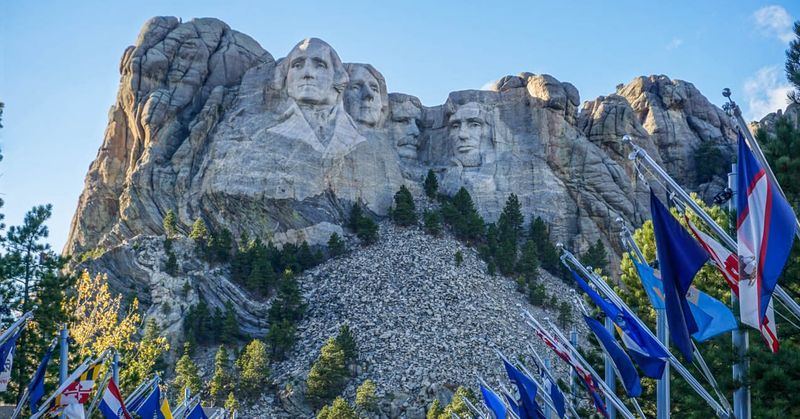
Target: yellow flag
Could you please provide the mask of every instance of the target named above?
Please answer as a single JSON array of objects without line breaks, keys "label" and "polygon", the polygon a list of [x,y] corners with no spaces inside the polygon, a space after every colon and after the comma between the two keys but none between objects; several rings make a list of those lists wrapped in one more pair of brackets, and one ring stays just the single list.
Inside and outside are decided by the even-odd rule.
[{"label": "yellow flag", "polygon": [[173,417],[171,413],[170,408],[168,404],[168,400],[165,398],[160,408],[160,410],[162,414],[165,419],[173,419]]}]

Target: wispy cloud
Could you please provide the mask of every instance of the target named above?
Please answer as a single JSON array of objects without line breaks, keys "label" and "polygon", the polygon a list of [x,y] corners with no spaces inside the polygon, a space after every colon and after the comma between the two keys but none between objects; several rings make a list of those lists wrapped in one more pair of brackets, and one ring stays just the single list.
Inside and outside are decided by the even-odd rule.
[{"label": "wispy cloud", "polygon": [[746,114],[748,120],[759,120],[771,112],[775,112],[779,109],[785,109],[788,103],[787,94],[793,89],[786,80],[781,66],[770,66],[761,68],[752,76],[744,81],[744,96],[748,106]]},{"label": "wispy cloud", "polygon": [[666,50],[669,51],[676,49],[681,46],[684,42],[683,39],[679,38],[676,37],[671,40],[665,47]]},{"label": "wispy cloud", "polygon": [[753,13],[753,19],[755,20],[756,26],[762,33],[769,36],[773,36],[785,43],[787,43],[794,39],[793,26],[793,18],[783,7],[775,5],[771,5],[760,8]]},{"label": "wispy cloud", "polygon": [[480,90],[494,90],[495,82],[497,81],[493,80],[490,80],[482,85],[479,89]]}]

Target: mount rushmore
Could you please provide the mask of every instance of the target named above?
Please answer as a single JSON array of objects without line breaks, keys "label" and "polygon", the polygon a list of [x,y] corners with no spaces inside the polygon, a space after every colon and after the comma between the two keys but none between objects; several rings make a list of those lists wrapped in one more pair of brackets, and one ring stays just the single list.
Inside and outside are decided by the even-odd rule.
[{"label": "mount rushmore", "polygon": [[580,251],[599,238],[617,250],[613,220],[619,216],[637,225],[647,216],[646,186],[637,179],[619,138],[628,133],[684,184],[707,198],[724,186],[722,178],[694,179],[694,149],[708,141],[725,154],[732,151],[733,130],[728,118],[689,83],[660,76],[638,77],[612,94],[580,105],[577,87],[549,76],[526,73],[500,78],[490,90],[453,91],[443,105],[425,106],[413,95],[388,92],[386,80],[373,65],[343,62],[334,47],[315,37],[300,41],[285,57],[277,60],[254,40],[216,19],[206,18],[182,22],[173,17],[155,17],[145,24],[135,44],[124,51],[120,66],[121,80],[116,103],[112,106],[103,144],[89,170],[64,252],[70,254],[110,248],[133,236],[163,234],[162,217],[172,208],[186,230],[199,217],[214,231],[222,228],[279,243],[306,241],[322,245],[334,231],[341,234],[347,208],[359,201],[376,216],[386,216],[394,194],[402,184],[417,192],[428,169],[435,171],[444,193],[452,194],[464,185],[487,221],[495,221],[509,193],[517,194],[526,215],[536,214],[550,223],[553,236]]}]

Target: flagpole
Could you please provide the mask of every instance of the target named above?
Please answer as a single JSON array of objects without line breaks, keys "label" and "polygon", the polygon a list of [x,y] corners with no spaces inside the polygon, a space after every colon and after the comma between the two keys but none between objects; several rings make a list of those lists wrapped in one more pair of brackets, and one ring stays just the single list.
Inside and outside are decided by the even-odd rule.
[{"label": "flagpole", "polygon": [[[21,413],[27,401],[30,396],[30,385],[26,386],[22,396],[17,405],[11,419],[16,419]],[[58,341],[58,337],[52,339],[48,351],[51,353]],[[36,378],[36,371],[33,376],[31,381]]]},{"label": "flagpole", "polygon": [[0,345],[4,344],[13,336],[17,329],[23,326],[25,322],[33,317],[32,311],[28,311],[19,318],[10,326],[4,331],[0,335]]},{"label": "flagpole", "polygon": [[63,384],[66,380],[68,376],[68,340],[69,338],[67,324],[65,323],[61,329],[60,338],[60,364],[59,385]]},{"label": "flagpole", "polygon": [[[514,419],[520,419],[518,415],[515,414],[506,401],[498,396],[506,409],[507,415],[511,416]],[[482,377],[478,376],[479,384],[488,390],[496,395],[497,394],[492,387],[488,385]],[[484,403],[485,405],[485,400]]]},{"label": "flagpole", "polygon": [[[691,198],[649,155],[644,149],[633,143],[630,135],[624,135],[622,142],[631,146],[634,151],[629,154],[629,160],[640,161],[644,163],[658,175],[684,203],[692,209],[696,214],[715,234],[730,249],[737,249],[737,244],[735,240],[711,218],[709,214],[705,211],[696,203]],[[800,319],[800,304],[794,301],[779,284],[776,284],[775,290],[775,294],[782,303],[796,316]],[[766,165],[765,172],[771,173]],[[796,234],[800,234],[796,228]],[[748,135],[750,131],[745,131]]]},{"label": "flagpole", "polygon": [[[543,388],[542,382],[538,381],[534,375],[522,364],[520,362],[519,367],[522,371],[522,372],[528,376],[527,378],[531,379],[538,388]],[[542,399],[545,403],[546,408],[548,409],[551,407],[555,410],[554,404],[550,398],[549,395],[544,393],[544,391],[537,391],[537,395],[541,396]],[[497,354],[500,359],[506,362],[510,365],[515,366],[500,350],[495,349],[495,353]],[[549,417],[546,412],[544,416]],[[522,396],[521,392],[519,396]]]},{"label": "flagpole", "polygon": [[[734,409],[734,413],[737,419],[751,419],[751,410],[750,403],[751,399],[750,388],[745,383],[749,368],[749,361],[747,357],[747,353],[749,348],[749,338],[747,329],[738,325],[738,327],[732,331],[732,342],[734,353],[734,362],[732,366],[732,374],[734,382],[738,382],[739,386],[734,391],[733,397]],[[728,186],[732,192],[732,196],[728,203],[729,212],[733,213],[735,210],[735,204],[737,197],[737,164],[731,164],[731,171],[728,175]],[[738,304],[738,299],[735,292],[731,292],[731,306],[734,307]]]},{"label": "flagpole", "polygon": [[[548,376],[551,383],[558,388],[559,392],[561,390],[558,386],[558,382],[550,371],[550,361],[549,357],[543,361],[539,354],[536,351],[529,342],[527,345],[530,352],[534,355],[537,360],[537,363],[542,366],[545,372]],[[576,419],[580,417],[577,412],[576,412],[572,403],[564,403],[568,405],[570,410],[573,414]]]},{"label": "flagpole", "polygon": [[[627,408],[617,396],[613,393],[600,376],[580,354],[577,350],[566,338],[563,334],[547,317],[545,320],[562,341],[562,342],[574,355],[577,361],[584,366],[606,393],[612,404],[616,406],[621,414],[628,419],[637,419]],[[534,321],[543,331],[545,329],[526,311],[528,317]]]},{"label": "flagpole", "polygon": [[102,397],[106,387],[107,387],[110,377],[112,374],[112,370],[107,370],[104,376],[100,382],[103,383],[97,387],[97,390],[89,406],[89,408],[86,412],[86,417],[91,417],[92,412],[95,410],[99,401]]},{"label": "flagpole", "polygon": [[[612,360],[609,354],[604,351],[604,363],[605,381],[611,392],[616,393],[616,384],[615,373]],[[605,327],[613,337],[614,329],[613,320],[607,316],[605,318]],[[608,409],[609,419],[616,419],[616,411],[613,406]]]},{"label": "flagpole", "polygon": [[[657,338],[650,330],[634,313],[625,303],[606,283],[590,273],[586,269],[575,257],[575,256],[560,245],[562,252],[562,263],[566,263],[565,259],[569,260],[575,267],[609,298],[616,304],[625,309],[634,316],[632,317],[646,333],[652,338],[657,340]],[[698,394],[715,410],[715,414],[721,417],[730,417],[731,412],[725,409],[696,379],[669,350],[667,346],[665,346],[658,341],[669,356],[669,361],[672,365]]]},{"label": "flagpole", "polygon": [[56,391],[51,394],[43,403],[41,403],[36,413],[31,416],[30,419],[36,419],[41,417],[47,413],[49,404],[65,389],[67,385],[79,377],[94,361],[88,356],[79,367],[69,376],[65,382],[60,384]]}]

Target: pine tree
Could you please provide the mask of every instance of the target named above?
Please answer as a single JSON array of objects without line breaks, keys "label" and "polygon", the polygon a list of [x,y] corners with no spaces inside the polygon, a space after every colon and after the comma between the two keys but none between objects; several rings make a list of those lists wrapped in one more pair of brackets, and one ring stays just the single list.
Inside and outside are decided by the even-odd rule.
[{"label": "pine tree", "polygon": [[426,414],[426,419],[438,419],[443,412],[443,410],[438,399],[434,399],[434,400],[429,407]]},{"label": "pine tree", "polygon": [[559,275],[561,271],[561,265],[557,249],[550,239],[550,231],[543,219],[537,216],[530,224],[528,238],[537,245],[537,254],[542,268],[553,274]]},{"label": "pine tree", "polygon": [[378,239],[378,225],[370,218],[366,217],[362,217],[359,223],[357,234],[362,243],[367,244],[374,244]]},{"label": "pine tree", "polygon": [[349,405],[345,399],[341,397],[337,397],[333,402],[330,407],[326,406],[322,408],[317,416],[317,419],[358,419],[358,416],[353,408]]},{"label": "pine tree", "polygon": [[328,241],[328,251],[330,256],[333,257],[339,256],[345,252],[345,245],[338,234],[334,232],[331,235]]},{"label": "pine tree", "polygon": [[358,355],[357,343],[348,325],[346,324],[340,326],[339,331],[335,339],[337,345],[344,353],[346,363],[352,362],[356,360]]},{"label": "pine tree", "polygon": [[498,227],[499,233],[498,237],[501,242],[508,240],[516,243],[521,235],[523,230],[524,218],[521,212],[521,205],[516,195],[511,193],[506,202],[503,210],[498,220]]},{"label": "pine tree", "polygon": [[424,181],[424,187],[425,193],[430,199],[436,198],[438,190],[439,185],[438,184],[438,179],[433,171],[430,168]]},{"label": "pine tree", "polygon": [[454,258],[455,263],[457,267],[460,267],[463,262],[463,253],[459,250],[457,251],[456,252]]},{"label": "pine tree", "polygon": [[314,266],[318,263],[315,255],[311,250],[306,240],[304,240],[299,249],[297,258],[298,262],[303,270],[305,270]]},{"label": "pine tree", "polygon": [[167,238],[171,238],[178,235],[177,218],[175,213],[172,209],[168,209],[163,219],[163,227]]},{"label": "pine tree", "polygon": [[265,338],[266,341],[269,345],[273,359],[280,360],[284,359],[289,350],[292,348],[296,340],[296,328],[295,323],[286,319],[284,319],[270,325],[268,332]]},{"label": "pine tree", "polygon": [[344,387],[347,371],[345,367],[345,356],[343,351],[336,343],[335,339],[331,337],[322,348],[319,356],[311,368],[306,380],[307,388],[306,399],[314,406],[322,406],[329,400],[340,394]]},{"label": "pine tree", "polygon": [[177,276],[179,268],[177,261],[177,258],[174,252],[169,251],[165,265],[164,272],[173,277]]},{"label": "pine tree", "polygon": [[164,354],[169,351],[170,347],[165,337],[161,335],[161,332],[155,319],[151,318],[146,321],[143,337],[132,350],[122,354],[121,360],[125,367],[120,370],[120,381],[119,386],[123,393],[128,394],[145,379],[154,372],[164,372],[167,366],[164,359]]},{"label": "pine tree", "polygon": [[800,90],[800,22],[794,22],[794,30],[795,38],[790,43],[789,48],[786,52],[786,58],[785,69],[788,81],[791,83],[795,90],[788,95],[796,103],[800,103],[800,97],[798,97],[798,90]]},{"label": "pine tree", "polygon": [[605,247],[599,238],[586,252],[581,258],[581,263],[585,266],[591,266],[592,268],[600,271],[602,275],[607,275],[608,269],[608,256]]},{"label": "pine tree", "polygon": [[376,385],[372,380],[366,379],[357,389],[355,403],[359,410],[363,412],[372,412],[376,410],[377,406]]},{"label": "pine tree", "polygon": [[228,396],[224,404],[224,409],[229,413],[229,417],[233,417],[232,412],[239,410],[239,403],[232,391],[228,393]]},{"label": "pine tree", "polygon": [[395,207],[392,212],[392,217],[396,224],[403,226],[410,226],[416,224],[417,220],[417,216],[415,210],[415,206],[412,195],[405,185],[401,185],[400,189],[394,196]]},{"label": "pine tree", "polygon": [[233,247],[233,236],[229,229],[223,228],[217,236],[212,235],[209,246],[210,257],[214,263],[226,263],[230,261]]},{"label": "pine tree", "polygon": [[561,302],[559,306],[559,310],[558,321],[561,327],[565,328],[571,323],[572,315],[572,309],[569,303],[565,302]]},{"label": "pine tree", "polygon": [[536,243],[529,239],[525,243],[522,248],[521,254],[515,270],[525,278],[525,282],[535,281],[538,277],[539,260]]},{"label": "pine tree", "polygon": [[358,230],[360,221],[364,216],[361,207],[360,203],[356,202],[351,208],[348,220],[348,226],[351,230],[356,231]]},{"label": "pine tree", "polygon": [[222,327],[220,331],[220,341],[224,343],[235,343],[240,336],[239,323],[237,319],[232,301],[227,301],[225,304],[225,311],[222,320]]},{"label": "pine tree", "polygon": [[189,237],[195,242],[197,254],[207,261],[208,259],[210,251],[209,245],[211,240],[211,237],[205,223],[202,218],[198,218],[193,224],[192,229]]},{"label": "pine tree", "polygon": [[228,353],[224,345],[220,345],[220,346],[215,357],[215,363],[214,372],[209,385],[209,392],[212,398],[215,402],[219,401],[226,393],[231,394],[233,379],[230,373],[231,369]]},{"label": "pine tree", "polygon": [[465,398],[469,399],[474,404],[478,402],[472,391],[465,387],[459,386],[453,395],[450,403],[443,410],[438,419],[450,419],[455,415],[459,417],[471,417],[471,412],[463,400]]},{"label": "pine tree", "polygon": [[478,213],[471,197],[467,190],[462,186],[450,202],[444,203],[442,207],[442,214],[446,223],[452,227],[454,233],[459,239],[471,242],[476,241],[483,237],[485,225],[483,220]]},{"label": "pine tree", "polygon": [[441,214],[437,211],[428,211],[426,210],[423,215],[424,227],[425,231],[429,234],[434,236],[438,236],[441,232]]},{"label": "pine tree", "polygon": [[184,349],[184,353],[180,359],[176,362],[175,373],[176,375],[173,384],[173,388],[177,389],[177,403],[179,404],[183,401],[185,393],[185,389],[189,388],[191,395],[199,394],[202,389],[202,382],[199,376],[198,369],[197,367],[189,355],[189,347],[185,345]]},{"label": "pine tree", "polygon": [[247,397],[254,397],[260,395],[263,391],[263,387],[266,386],[269,380],[269,360],[266,345],[261,341],[256,339],[246,346],[239,360],[240,371],[239,385],[242,393]]}]

